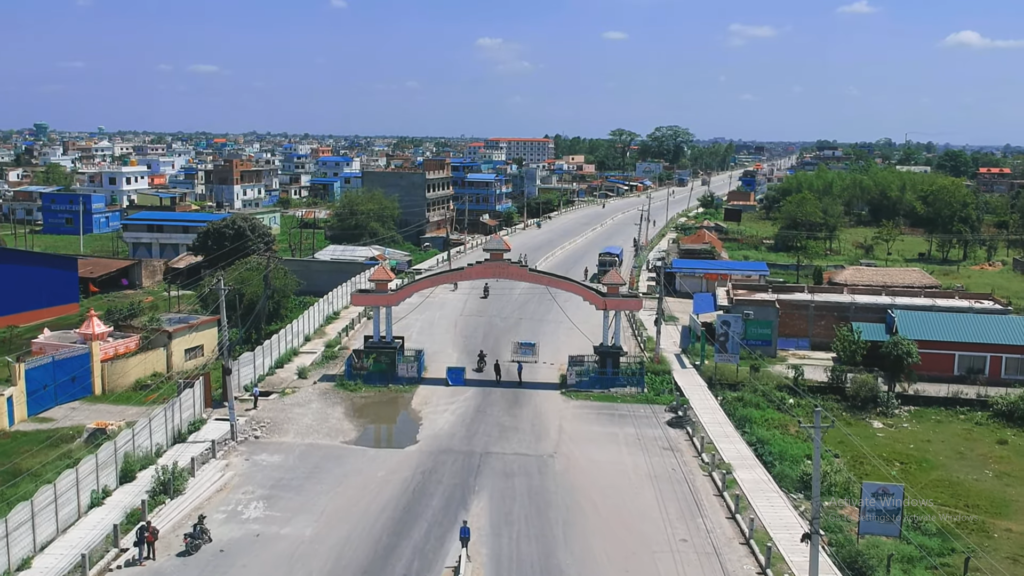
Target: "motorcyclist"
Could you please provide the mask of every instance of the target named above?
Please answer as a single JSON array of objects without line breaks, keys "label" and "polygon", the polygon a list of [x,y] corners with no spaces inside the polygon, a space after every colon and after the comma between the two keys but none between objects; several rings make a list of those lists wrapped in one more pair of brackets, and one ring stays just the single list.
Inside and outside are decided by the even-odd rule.
[{"label": "motorcyclist", "polygon": [[453,290],[457,291],[458,287],[458,283],[457,282],[453,282]]},{"label": "motorcyclist", "polygon": [[192,528],[192,533],[194,538],[199,539],[208,543],[212,542],[212,535],[209,529],[205,524],[206,515],[200,514],[198,517],[197,521]]},{"label": "motorcyclist", "polygon": [[584,272],[584,280],[590,279],[589,278],[589,268],[587,267],[585,267]]},{"label": "motorcyclist", "polygon": [[488,297],[490,292],[488,283],[485,283],[483,290],[484,297]]}]

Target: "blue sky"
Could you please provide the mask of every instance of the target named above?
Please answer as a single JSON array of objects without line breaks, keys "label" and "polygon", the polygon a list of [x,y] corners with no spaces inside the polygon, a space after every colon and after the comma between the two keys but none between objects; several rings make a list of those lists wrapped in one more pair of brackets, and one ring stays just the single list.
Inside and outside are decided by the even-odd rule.
[{"label": "blue sky", "polygon": [[1017,71],[1024,52],[1024,3],[1017,0],[733,0],[727,3],[692,0],[520,0],[511,3],[482,0],[4,0],[7,66],[0,88],[0,127],[22,127],[44,119],[55,128],[242,131],[252,130],[350,134],[533,136],[554,132],[599,136],[618,126],[644,133],[661,124],[681,124],[705,138],[873,140],[883,136],[976,144],[1022,143],[1024,79]]}]

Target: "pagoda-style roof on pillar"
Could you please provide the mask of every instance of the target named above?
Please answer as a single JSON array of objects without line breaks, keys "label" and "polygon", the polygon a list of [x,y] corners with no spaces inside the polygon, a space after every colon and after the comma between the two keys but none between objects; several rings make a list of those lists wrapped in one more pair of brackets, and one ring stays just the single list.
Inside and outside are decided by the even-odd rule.
[{"label": "pagoda-style roof on pillar", "polygon": [[115,329],[115,328],[106,326],[99,318],[95,310],[91,308],[86,315],[86,320],[79,329],[75,331],[82,341],[87,342],[95,341],[100,342],[105,341]]},{"label": "pagoda-style roof on pillar", "polygon": [[377,266],[370,276],[368,281],[375,283],[383,282],[385,283],[389,283],[395,280],[396,276],[387,265],[383,264]]},{"label": "pagoda-style roof on pillar", "polygon": [[512,248],[505,238],[499,235],[495,234],[486,241],[482,247],[482,250],[487,253],[507,253],[511,252]]},{"label": "pagoda-style roof on pillar", "polygon": [[625,286],[627,283],[620,274],[617,268],[613,268],[606,273],[600,280],[600,284],[606,286]]}]

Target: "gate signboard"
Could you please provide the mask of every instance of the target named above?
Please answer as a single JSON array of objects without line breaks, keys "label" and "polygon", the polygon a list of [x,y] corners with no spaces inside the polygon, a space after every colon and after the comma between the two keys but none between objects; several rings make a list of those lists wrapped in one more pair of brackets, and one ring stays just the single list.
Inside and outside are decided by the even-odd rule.
[{"label": "gate signboard", "polygon": [[513,341],[511,348],[511,361],[515,362],[532,363],[539,363],[539,343],[530,341]]}]

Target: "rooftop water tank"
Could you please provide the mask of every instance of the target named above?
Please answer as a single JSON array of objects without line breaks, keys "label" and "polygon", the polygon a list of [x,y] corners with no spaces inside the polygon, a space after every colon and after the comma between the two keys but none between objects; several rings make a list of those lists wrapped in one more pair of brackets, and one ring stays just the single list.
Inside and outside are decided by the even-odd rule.
[{"label": "rooftop water tank", "polygon": [[131,159],[128,165],[131,166],[138,166],[138,164],[137,160],[133,159]]}]

